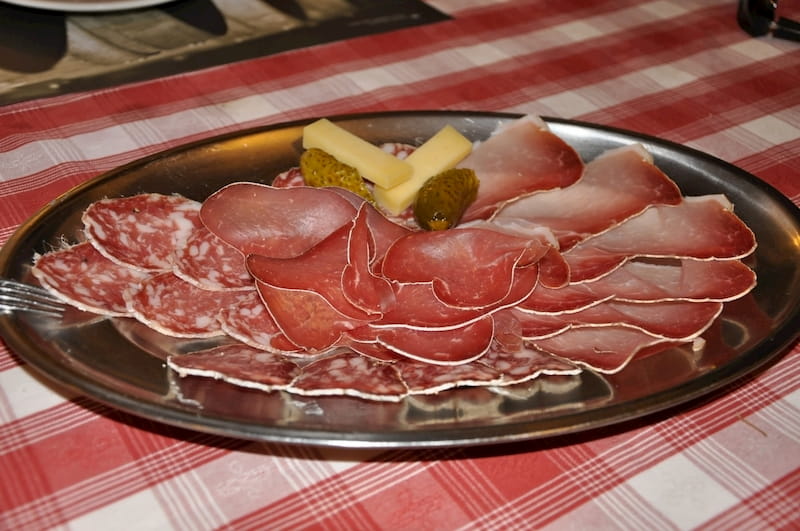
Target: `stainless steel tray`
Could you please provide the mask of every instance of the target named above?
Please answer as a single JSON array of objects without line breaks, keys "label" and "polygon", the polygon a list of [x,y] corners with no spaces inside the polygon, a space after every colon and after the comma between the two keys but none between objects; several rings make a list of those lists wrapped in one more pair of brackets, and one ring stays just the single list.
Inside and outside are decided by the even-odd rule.
[{"label": "stainless steel tray", "polygon": [[[675,180],[687,196],[723,192],[733,201],[737,214],[755,231],[759,247],[748,263],[759,273],[758,287],[745,298],[727,305],[723,315],[707,333],[704,350],[676,349],[635,361],[616,375],[602,375],[587,371],[575,376],[544,377],[496,393],[486,389],[463,389],[405,399],[397,405],[344,397],[312,398],[244,389],[206,378],[174,379],[163,363],[170,352],[186,352],[207,346],[207,342],[170,339],[127,319],[96,319],[77,312],[61,322],[24,315],[0,316],[0,332],[9,346],[43,374],[101,402],[139,416],[195,430],[247,439],[342,447],[439,447],[509,442],[572,433],[626,421],[677,406],[717,390],[758,369],[784,352],[800,330],[800,212],[788,199],[751,174],[710,156],[664,140],[579,122],[549,119],[552,130],[576,148],[587,161],[607,149],[641,141],[653,154],[657,164]],[[300,151],[301,122],[245,131],[187,145],[134,162],[93,179],[54,200],[19,228],[0,252],[0,276],[30,281],[28,269],[34,254],[52,249],[61,239],[80,240],[82,209],[97,199],[145,192],[178,193],[200,201],[228,182],[244,180],[269,182],[274,175],[296,164]],[[376,143],[391,141],[421,143],[448,122],[472,139],[484,138],[500,123],[518,117],[509,114],[435,111],[369,114],[335,118],[341,125]]]}]

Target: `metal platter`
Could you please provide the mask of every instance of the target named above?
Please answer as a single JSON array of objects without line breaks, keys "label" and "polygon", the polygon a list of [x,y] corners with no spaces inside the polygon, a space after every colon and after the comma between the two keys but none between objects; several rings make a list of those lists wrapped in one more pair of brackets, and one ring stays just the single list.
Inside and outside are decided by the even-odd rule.
[{"label": "metal platter", "polygon": [[[800,332],[800,212],[787,198],[749,173],[710,156],[667,141],[585,123],[548,118],[551,129],[577,149],[586,161],[606,150],[639,141],[653,154],[657,165],[676,181],[685,195],[724,194],[734,203],[736,212],[756,234],[759,249],[746,262],[758,272],[759,284],[747,297],[728,304],[719,320],[704,335],[704,349],[677,348],[634,361],[618,374],[603,375],[588,371],[572,376],[547,376],[497,392],[482,388],[467,388],[387,403],[344,397],[302,397],[244,389],[206,378],[176,378],[164,365],[166,355],[202,349],[205,342],[169,339],[129,319],[96,319],[77,312],[60,321],[26,315],[0,316],[0,332],[10,348],[43,374],[105,404],[143,417],[199,431],[245,439],[340,447],[409,448],[463,446],[535,439],[584,431],[649,415],[706,395],[760,368],[783,353]],[[131,163],[86,182],[51,202],[19,228],[0,252],[0,277],[31,281],[28,269],[34,255],[57,247],[59,242],[81,240],[81,211],[95,200],[144,192],[177,193],[200,201],[222,186],[235,181],[269,182],[274,175],[297,164],[303,121],[245,131],[190,144]],[[519,117],[511,114],[430,111],[387,113],[334,117],[336,122],[373,143],[396,142],[420,144],[448,123],[473,140],[484,139],[500,124]]]}]

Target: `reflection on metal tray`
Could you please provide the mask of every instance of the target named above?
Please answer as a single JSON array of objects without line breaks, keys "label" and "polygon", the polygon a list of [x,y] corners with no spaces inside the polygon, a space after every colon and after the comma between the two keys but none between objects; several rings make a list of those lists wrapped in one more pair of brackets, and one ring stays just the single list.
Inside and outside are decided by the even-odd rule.
[{"label": "reflection on metal tray", "polygon": [[[669,142],[583,123],[550,119],[550,127],[589,160],[605,150],[640,141],[653,153],[655,162],[675,180],[687,196],[723,192],[735,203],[737,213],[754,231],[760,246],[747,263],[758,272],[759,284],[748,296],[727,304],[721,317],[704,334],[704,348],[675,348],[634,361],[617,374],[603,375],[588,371],[572,376],[548,376],[504,389],[464,388],[427,396],[413,396],[393,404],[346,397],[303,397],[245,389],[207,378],[177,378],[164,367],[166,355],[204,349],[209,341],[186,341],[164,337],[129,319],[98,319],[78,312],[62,322],[27,316],[0,316],[0,331],[10,347],[34,367],[54,379],[109,405],[144,417],[201,431],[249,439],[347,447],[421,447],[471,445],[541,438],[615,424],[676,406],[717,390],[763,366],[781,354],[800,332],[800,212],[790,201],[754,176],[712,157]],[[265,181],[298,162],[302,122],[231,134],[158,154],[100,176],[62,196],[20,227],[0,252],[0,276],[26,280],[33,254],[51,248],[62,239],[78,240],[81,230],[80,213],[94,200],[143,192],[178,193],[200,201],[230,181]],[[498,125],[516,117],[511,115],[444,111],[373,114],[334,118],[346,128],[375,143],[398,141],[416,144],[449,123],[474,140],[486,138]]]}]

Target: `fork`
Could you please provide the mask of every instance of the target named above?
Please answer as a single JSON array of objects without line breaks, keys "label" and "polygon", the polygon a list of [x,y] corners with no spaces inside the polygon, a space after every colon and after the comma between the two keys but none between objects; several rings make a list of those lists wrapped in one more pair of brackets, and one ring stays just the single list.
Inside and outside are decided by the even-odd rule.
[{"label": "fork", "polygon": [[65,309],[65,304],[58,300],[43,288],[8,279],[0,279],[0,314],[9,314],[17,311],[32,312],[57,317],[61,317]]}]

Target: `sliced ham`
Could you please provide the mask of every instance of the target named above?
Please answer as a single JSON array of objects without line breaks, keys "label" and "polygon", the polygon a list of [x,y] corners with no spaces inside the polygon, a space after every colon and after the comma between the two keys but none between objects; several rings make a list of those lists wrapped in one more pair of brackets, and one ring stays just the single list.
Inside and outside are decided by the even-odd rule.
[{"label": "sliced ham", "polygon": [[239,251],[219,238],[204,227],[200,227],[188,238],[184,246],[176,251],[175,261],[173,272],[183,279],[201,288],[209,290],[245,289],[254,290],[254,282],[246,268],[244,255]]},{"label": "sliced ham", "polygon": [[85,211],[82,217],[85,236],[100,252],[111,260],[126,266],[147,271],[172,271],[175,251],[183,247],[192,233],[201,226],[199,215],[200,203],[181,196],[149,193],[129,197],[106,199],[94,202]]},{"label": "sliced ham", "polygon": [[559,137],[552,133],[542,120],[533,116],[526,116],[500,128],[473,150],[471,154],[459,163],[459,167],[473,169],[480,180],[477,198],[467,209],[462,218],[464,222],[476,219],[485,219],[491,217],[497,209],[510,200],[541,191],[567,187],[577,181],[582,175],[584,165],[576,151]]},{"label": "sliced ham", "polygon": [[100,253],[89,243],[85,242],[37,257],[31,272],[43,286],[60,299],[82,310],[108,316],[128,316],[129,312],[122,294],[126,289],[137,289],[144,280],[149,277],[149,273],[113,262]]},{"label": "sliced ham", "polygon": [[237,183],[226,186],[212,195],[203,203],[200,213],[202,221],[211,232],[246,255],[255,254],[277,258],[293,257],[303,253],[352,220],[357,210],[349,201],[330,189],[302,187],[279,188],[252,183]]},{"label": "sliced ham", "polygon": [[732,205],[724,196],[710,195],[695,197],[687,197],[679,205],[653,205],[642,213],[596,236],[587,239],[562,254],[570,266],[571,282],[586,281],[607,274],[633,257],[659,257],[709,259],[737,259],[747,256],[756,248],[754,233],[732,212]]},{"label": "sliced ham", "polygon": [[587,164],[582,178],[573,185],[524,197],[508,203],[494,215],[494,220],[523,219],[535,224],[548,227],[557,236],[560,250],[564,251],[590,236],[601,232],[641,212],[653,204],[677,204],[681,202],[682,196],[678,186],[653,164],[652,156],[639,143],[608,151]]}]

